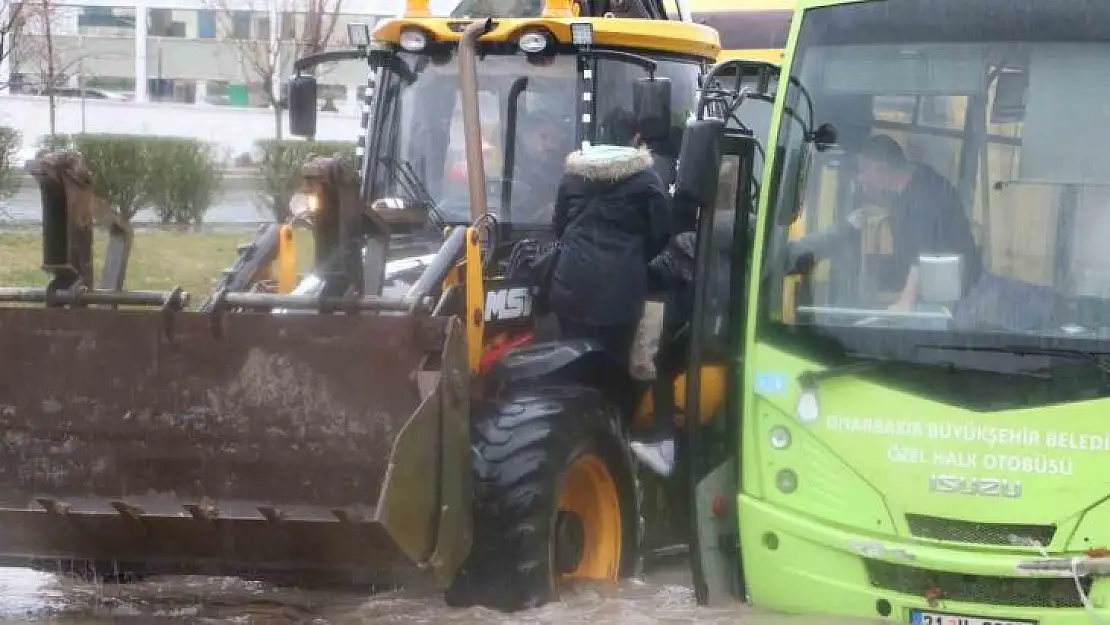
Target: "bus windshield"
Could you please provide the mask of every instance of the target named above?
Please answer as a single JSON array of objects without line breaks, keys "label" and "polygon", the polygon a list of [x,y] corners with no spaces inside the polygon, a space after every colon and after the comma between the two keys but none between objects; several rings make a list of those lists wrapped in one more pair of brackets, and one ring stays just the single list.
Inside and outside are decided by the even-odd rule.
[{"label": "bus windshield", "polygon": [[[791,72],[812,99],[815,124],[830,123],[838,130],[836,146],[801,157],[801,125],[785,118],[779,137],[783,189],[802,179],[805,187],[778,194],[767,224],[760,304],[761,332],[764,339],[822,359],[863,351],[908,364],[930,361],[998,373],[1034,373],[1045,366],[1005,361],[1006,357],[1060,359],[1087,366],[1093,357],[1110,352],[1110,204],[1110,82],[1104,79],[1110,48],[1110,5],[1079,0],[1021,3],[998,0],[889,0],[818,7],[805,13]],[[790,86],[786,102],[802,112],[806,107],[801,89]]]}]

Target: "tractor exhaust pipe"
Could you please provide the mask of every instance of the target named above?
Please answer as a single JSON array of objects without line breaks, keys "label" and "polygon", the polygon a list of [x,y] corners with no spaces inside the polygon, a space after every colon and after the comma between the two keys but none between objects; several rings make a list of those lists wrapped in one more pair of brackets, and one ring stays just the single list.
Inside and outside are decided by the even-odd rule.
[{"label": "tractor exhaust pipe", "polygon": [[488,212],[479,109],[476,54],[477,40],[494,29],[494,23],[491,17],[481,21],[472,22],[463,32],[459,46],[459,55],[460,65],[459,76],[466,154],[470,207],[470,218],[472,223]]}]

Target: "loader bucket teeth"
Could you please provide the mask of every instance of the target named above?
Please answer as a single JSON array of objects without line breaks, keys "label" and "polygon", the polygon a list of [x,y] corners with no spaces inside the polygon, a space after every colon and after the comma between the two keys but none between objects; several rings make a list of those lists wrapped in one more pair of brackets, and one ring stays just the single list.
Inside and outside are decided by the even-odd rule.
[{"label": "loader bucket teeth", "polygon": [[446,583],[469,548],[469,533],[440,521],[469,506],[467,405],[469,389],[463,335],[457,320],[416,315],[279,315],[244,313],[222,316],[222,333],[213,334],[210,314],[176,311],[171,342],[161,312],[88,308],[2,308],[0,316],[0,565],[28,566],[38,562],[107,562],[153,574],[237,575],[257,579],[326,579],[359,583],[391,582],[407,571],[429,570]]}]

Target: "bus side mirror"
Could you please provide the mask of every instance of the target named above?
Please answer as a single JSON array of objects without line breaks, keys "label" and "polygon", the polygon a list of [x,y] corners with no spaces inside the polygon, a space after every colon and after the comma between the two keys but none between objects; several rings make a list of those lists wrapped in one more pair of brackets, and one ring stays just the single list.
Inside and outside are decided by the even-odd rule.
[{"label": "bus side mirror", "polygon": [[716,201],[722,158],[721,140],[725,126],[725,121],[718,119],[689,120],[684,132],[677,164],[677,173],[675,187],[675,197],[683,196],[699,206],[712,206]]},{"label": "bus side mirror", "polygon": [[[784,206],[790,206],[791,210],[782,210],[777,212],[776,224],[782,226],[788,226],[794,223],[802,212],[809,184],[814,158],[814,152],[825,152],[837,145],[839,132],[832,123],[822,123],[813,131],[807,132],[806,137],[798,148],[798,157],[787,165],[794,168],[791,174],[783,177],[783,181],[790,181],[790,186],[784,187],[780,185],[773,188],[773,195],[781,194],[786,198]],[[783,150],[776,150],[776,168],[787,159],[787,153]]]},{"label": "bus side mirror", "polygon": [[316,133],[316,119],[317,86],[316,77],[309,75],[297,75],[290,81],[288,89],[288,97],[290,116],[290,133],[295,136],[306,138],[313,138]]},{"label": "bus side mirror", "polygon": [[833,124],[826,122],[820,124],[813,133],[812,140],[814,145],[819,152],[824,152],[834,147],[838,144],[838,130]]},{"label": "bus side mirror", "polygon": [[783,210],[779,212],[778,225],[788,226],[794,223],[801,214],[804,206],[809,183],[810,169],[812,165],[814,149],[812,143],[806,142],[799,146],[799,155],[792,164],[794,168],[791,176],[783,178],[790,186],[784,188],[780,186],[776,190],[786,197],[783,206],[789,206],[791,210]]},{"label": "bus side mirror", "polygon": [[666,140],[670,135],[671,121],[671,83],[669,79],[661,77],[639,78],[633,84],[633,110],[641,140],[650,141]]}]

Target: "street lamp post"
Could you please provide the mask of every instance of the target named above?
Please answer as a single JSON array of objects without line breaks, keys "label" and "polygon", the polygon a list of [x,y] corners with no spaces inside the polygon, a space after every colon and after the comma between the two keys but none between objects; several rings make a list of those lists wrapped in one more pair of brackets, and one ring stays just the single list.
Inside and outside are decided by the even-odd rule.
[{"label": "street lamp post", "polygon": [[[269,43],[272,61],[270,87],[271,91],[270,98],[274,108],[280,110],[282,73],[281,58],[281,52],[279,44],[280,17],[277,4],[278,0],[268,0],[269,20],[270,25],[269,32]],[[275,111],[279,135],[281,134],[280,126],[282,122],[280,113]]]},{"label": "street lamp post", "polygon": [[[81,135],[86,134],[86,101],[87,97],[86,90],[87,83],[84,66],[84,58],[83,56],[78,59],[78,87],[80,91],[81,113]],[[80,50],[84,50],[83,34],[78,36]]]}]

